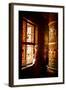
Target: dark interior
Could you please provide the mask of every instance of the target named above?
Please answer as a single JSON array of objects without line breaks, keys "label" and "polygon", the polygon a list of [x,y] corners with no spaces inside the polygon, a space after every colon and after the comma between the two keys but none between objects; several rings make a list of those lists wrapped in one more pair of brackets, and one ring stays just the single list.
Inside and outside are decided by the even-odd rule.
[{"label": "dark interior", "polygon": [[[58,75],[58,62],[56,62],[56,68],[57,66],[56,72],[52,73],[53,72],[49,69],[47,69],[48,63],[49,63],[48,50],[49,50],[48,47],[49,49],[48,45],[45,45],[44,36],[46,32],[47,34],[48,40],[49,38],[49,30],[48,23],[52,21],[53,20],[57,21],[58,23],[58,17],[57,13],[52,13],[38,12],[31,12],[23,11],[19,11],[19,79],[26,78],[34,78],[49,77],[57,77]],[[36,24],[37,24],[38,28],[38,51],[36,55],[36,61],[34,65],[23,70],[21,69],[22,67],[21,63],[22,57],[22,48],[21,50],[22,46],[22,38],[21,40],[22,34],[21,35],[22,29],[22,19],[24,16],[25,18],[30,20]],[[46,54],[47,58],[45,60],[43,56],[44,54],[44,50],[45,46],[47,49],[47,53]],[[58,55],[56,58],[57,60]]]}]

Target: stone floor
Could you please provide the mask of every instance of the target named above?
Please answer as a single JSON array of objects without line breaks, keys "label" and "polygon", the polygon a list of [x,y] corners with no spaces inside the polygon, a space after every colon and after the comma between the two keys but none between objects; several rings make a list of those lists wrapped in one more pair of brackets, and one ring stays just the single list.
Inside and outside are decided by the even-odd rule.
[{"label": "stone floor", "polygon": [[40,71],[38,68],[34,67],[34,65],[32,66],[27,68],[20,71],[19,77],[20,79],[25,78],[43,78],[48,77],[46,78],[51,77],[57,77],[58,75],[58,73],[57,72],[53,70],[48,68],[44,68],[40,67]]}]

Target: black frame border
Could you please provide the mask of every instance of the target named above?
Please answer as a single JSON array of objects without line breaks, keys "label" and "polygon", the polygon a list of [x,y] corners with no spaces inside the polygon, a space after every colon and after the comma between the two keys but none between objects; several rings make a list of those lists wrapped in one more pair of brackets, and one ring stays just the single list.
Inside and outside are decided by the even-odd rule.
[{"label": "black frame border", "polygon": [[[38,4],[34,4],[20,3],[9,3],[9,86],[12,87],[18,87],[23,86],[21,87],[28,86],[36,86],[40,85],[38,86],[45,85],[53,85],[60,84],[64,84],[65,80],[65,76],[64,73],[65,75],[64,70],[65,72],[64,67],[65,66],[64,63],[65,54],[64,51],[65,53],[64,48],[65,47],[64,43],[65,45],[64,40],[64,35],[65,37],[64,33],[65,35],[64,30],[64,26],[65,28],[64,24],[64,20],[65,12],[64,14],[65,9],[64,11],[64,6],[57,5],[59,6],[55,5],[48,5]],[[42,83],[38,84],[34,84],[20,85],[14,85],[14,74],[13,71],[14,73],[13,67],[14,69],[14,60],[13,56],[14,58],[13,54],[14,50],[14,45],[13,47],[14,43],[14,39],[13,41],[14,35],[14,27],[13,29],[14,25],[14,16],[13,18],[14,14],[14,6],[16,5],[22,5],[26,6],[30,6],[34,7],[32,6],[41,7],[48,7],[61,8],[63,9],[63,82],[53,83],[46,83],[40,84]]]}]

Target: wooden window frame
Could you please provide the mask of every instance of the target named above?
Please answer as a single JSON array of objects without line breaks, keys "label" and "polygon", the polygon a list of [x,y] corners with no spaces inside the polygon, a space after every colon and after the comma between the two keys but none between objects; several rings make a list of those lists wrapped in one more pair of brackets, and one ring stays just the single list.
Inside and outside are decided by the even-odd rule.
[{"label": "wooden window frame", "polygon": [[[27,23],[29,23],[29,24],[34,26],[34,36],[33,37],[34,41],[32,42],[28,42],[26,41],[27,35],[28,34],[25,35],[26,39],[25,37],[25,42],[22,42],[22,45],[28,46],[26,45],[32,45],[33,47],[33,49],[35,49],[36,42],[35,39],[36,38],[35,35],[37,25],[31,21],[26,19],[27,18],[23,17],[22,22],[23,22],[24,20],[26,23],[26,31],[25,31],[27,34],[27,27],[28,27]],[[33,65],[33,63],[28,63],[30,64],[25,64],[23,67],[22,65],[22,69],[28,68],[28,67]],[[25,49],[25,56],[26,58],[26,52],[27,48],[26,50],[27,46]],[[25,57],[26,63],[27,61],[27,60]],[[22,29],[22,34],[23,32],[23,28]],[[22,27],[23,27],[23,23],[22,23]],[[34,52],[36,51],[32,51]],[[37,31],[37,33],[38,33],[38,32]],[[23,36],[22,37],[23,39]]]}]

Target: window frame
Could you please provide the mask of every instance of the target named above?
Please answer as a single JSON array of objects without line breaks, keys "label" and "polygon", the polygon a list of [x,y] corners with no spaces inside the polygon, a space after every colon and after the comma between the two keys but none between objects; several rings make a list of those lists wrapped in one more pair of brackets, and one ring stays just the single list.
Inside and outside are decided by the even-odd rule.
[{"label": "window frame", "polygon": [[[36,43],[35,39],[36,41],[35,37],[36,39],[35,33],[37,33],[37,38],[38,36],[38,32],[36,32],[36,30],[39,31],[35,28],[38,28],[37,25],[30,20],[29,20],[24,17],[22,19],[22,35],[23,33],[23,21],[27,22],[26,23],[26,29],[25,33],[26,31],[25,36],[26,38],[25,37],[25,41],[24,43],[21,39],[22,43],[21,41],[22,45],[26,45],[25,52],[25,59],[27,63],[26,55],[27,49],[26,50],[27,46],[28,45],[32,45],[33,47],[33,53],[35,53],[35,45],[37,45],[37,41]],[[34,42],[30,41],[32,42],[28,42],[26,41],[27,39],[26,40],[27,36],[27,30],[28,24],[27,26],[28,22],[29,24],[34,26],[34,34],[33,39],[34,37]],[[24,66],[20,65],[22,66],[22,70],[29,67],[33,65],[33,63],[28,63],[30,64],[22,65]],[[23,36],[22,37],[23,39]]]}]

